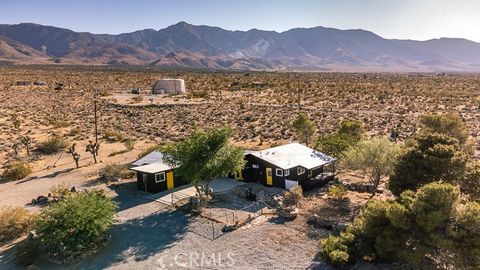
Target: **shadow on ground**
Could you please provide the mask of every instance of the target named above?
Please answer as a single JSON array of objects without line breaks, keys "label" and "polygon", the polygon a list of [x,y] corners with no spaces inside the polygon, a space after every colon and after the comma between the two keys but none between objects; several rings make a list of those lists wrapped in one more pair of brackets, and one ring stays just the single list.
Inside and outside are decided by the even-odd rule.
[{"label": "shadow on ground", "polygon": [[179,210],[165,210],[143,217],[132,219],[120,224],[115,225],[112,229],[112,237],[110,243],[94,257],[90,258],[75,266],[76,269],[102,269],[123,263],[143,261],[147,260],[166,249],[181,239],[188,230],[190,218],[187,214]]}]

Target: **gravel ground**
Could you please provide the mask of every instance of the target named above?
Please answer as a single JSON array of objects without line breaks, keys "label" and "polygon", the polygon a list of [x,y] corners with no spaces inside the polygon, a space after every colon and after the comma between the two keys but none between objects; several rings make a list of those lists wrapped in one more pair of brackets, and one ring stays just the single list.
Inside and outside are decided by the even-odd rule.
[{"label": "gravel ground", "polygon": [[[203,218],[193,217],[183,210],[170,209],[161,204],[147,200],[133,192],[122,188],[114,189],[119,206],[117,217],[118,222],[112,229],[112,239],[105,248],[95,255],[72,265],[65,266],[53,265],[49,263],[38,265],[39,269],[193,269],[304,269],[312,266],[317,250],[317,240],[311,239],[303,232],[298,231],[294,227],[275,219],[267,220],[262,224],[252,226],[227,233],[221,233],[222,224],[214,225],[216,235],[212,236],[212,223]],[[7,250],[3,260],[0,253],[0,269],[14,269],[13,265],[11,260],[5,260],[13,250]]]}]

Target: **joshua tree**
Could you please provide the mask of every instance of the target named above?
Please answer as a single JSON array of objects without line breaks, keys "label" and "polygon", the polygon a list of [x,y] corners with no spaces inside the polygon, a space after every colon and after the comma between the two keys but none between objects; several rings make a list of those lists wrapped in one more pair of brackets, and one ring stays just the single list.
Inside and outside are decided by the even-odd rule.
[{"label": "joshua tree", "polygon": [[31,137],[27,136],[22,136],[20,140],[23,145],[25,145],[27,153],[28,156],[30,153],[30,146],[33,141]]},{"label": "joshua tree", "polygon": [[97,158],[95,157],[99,155],[98,154],[100,144],[96,142],[94,143],[93,141],[89,141],[89,142],[86,147],[86,152],[88,152],[92,154],[94,159],[94,162],[97,163]]},{"label": "joshua tree", "polygon": [[17,128],[17,131],[20,127],[21,123],[20,118],[19,120],[17,116],[14,116],[13,119],[13,124],[16,130]]},{"label": "joshua tree", "polygon": [[15,143],[11,146],[14,151],[16,156],[18,156],[18,150],[19,144],[17,143]]},{"label": "joshua tree", "polygon": [[76,151],[76,143],[73,143],[71,147],[69,149],[68,147],[67,153],[70,153],[76,164],[76,168],[78,169],[79,167],[80,153],[79,155]]}]

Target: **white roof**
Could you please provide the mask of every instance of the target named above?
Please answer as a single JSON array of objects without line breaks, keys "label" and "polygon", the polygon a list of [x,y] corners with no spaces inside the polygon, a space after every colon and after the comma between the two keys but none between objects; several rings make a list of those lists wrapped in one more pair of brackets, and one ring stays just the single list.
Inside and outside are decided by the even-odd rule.
[{"label": "white roof", "polygon": [[297,166],[301,166],[307,169],[312,169],[336,161],[336,159],[332,157],[317,151],[313,149],[298,143],[290,143],[288,144],[263,150],[259,151],[247,151],[246,154],[250,154],[255,156],[270,163],[283,169],[287,169],[292,168]]},{"label": "white roof", "polygon": [[133,168],[132,166],[131,170],[143,172],[148,173],[154,173],[169,170],[175,168],[166,163],[163,159],[164,155],[160,152],[158,151],[154,151],[149,154],[138,160],[133,163],[132,164]]},{"label": "white roof", "polygon": [[133,167],[130,169],[132,170],[147,173],[156,173],[169,170],[173,168],[167,164],[163,163],[153,163],[151,164],[141,166]]},{"label": "white roof", "polygon": [[131,164],[133,166],[140,166],[148,164],[157,163],[163,163],[163,155],[161,152],[157,151],[154,151],[150,153],[136,161]]}]

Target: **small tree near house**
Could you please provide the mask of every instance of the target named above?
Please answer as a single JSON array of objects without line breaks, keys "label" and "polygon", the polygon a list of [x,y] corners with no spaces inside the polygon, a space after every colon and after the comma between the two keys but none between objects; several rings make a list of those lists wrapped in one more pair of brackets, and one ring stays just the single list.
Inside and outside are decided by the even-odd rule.
[{"label": "small tree near house", "polygon": [[86,152],[88,152],[92,155],[94,159],[94,163],[97,163],[97,158],[100,145],[98,142],[94,142],[90,141],[89,142],[86,147]]},{"label": "small tree near house", "polygon": [[396,145],[385,138],[374,138],[374,139],[362,141],[345,152],[344,153],[341,161],[344,167],[353,170],[359,170],[363,172],[365,176],[367,176],[374,187],[372,196],[375,195],[378,186],[382,176],[388,176],[392,171],[396,163],[399,151]]},{"label": "small tree near house", "polygon": [[301,113],[300,113],[297,118],[293,121],[292,126],[294,128],[298,138],[300,142],[304,143],[308,146],[311,142],[313,138],[316,131],[316,126],[314,122],[309,119],[308,118],[305,114]]},{"label": "small tree near house", "polygon": [[245,164],[244,157],[244,153],[241,148],[230,145],[228,141],[233,134],[233,129],[226,127],[216,128],[205,131],[195,131],[186,139],[179,142],[166,145],[162,151],[164,153],[166,162],[174,166],[178,166],[175,173],[192,183],[196,189],[200,199],[200,206],[206,205],[210,198],[209,185],[212,180],[218,177],[234,173],[242,170]]}]

